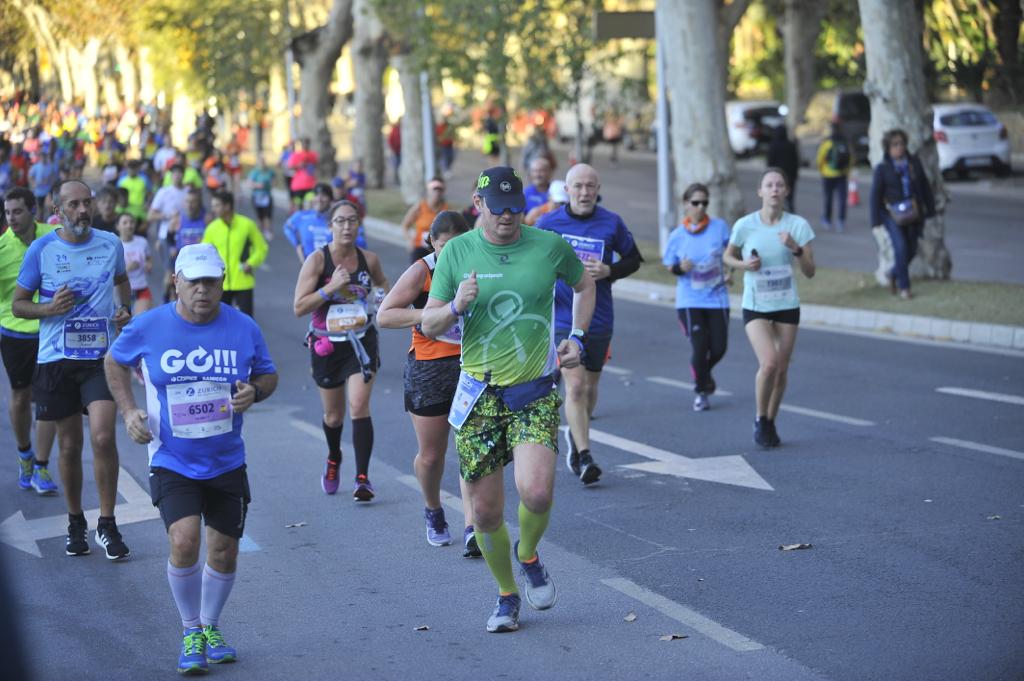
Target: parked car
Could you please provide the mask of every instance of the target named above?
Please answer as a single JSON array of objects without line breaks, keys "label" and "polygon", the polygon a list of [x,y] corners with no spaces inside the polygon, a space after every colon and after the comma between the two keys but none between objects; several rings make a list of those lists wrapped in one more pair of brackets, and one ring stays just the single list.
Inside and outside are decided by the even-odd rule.
[{"label": "parked car", "polygon": [[871,118],[870,99],[861,91],[840,91],[836,95],[833,105],[833,119],[839,126],[841,133],[851,146],[856,163],[869,163],[869,130]]},{"label": "parked car", "polygon": [[769,100],[757,101],[737,101],[726,102],[725,113],[730,144],[736,156],[746,156],[765,151],[771,138],[772,129],[785,123],[785,118],[779,102]]},{"label": "parked car", "polygon": [[937,145],[940,169],[944,175],[953,174],[964,179],[972,169],[989,169],[1002,177],[1011,172],[1010,157],[1010,145],[1007,129],[986,106],[970,103],[934,104],[933,135]]}]

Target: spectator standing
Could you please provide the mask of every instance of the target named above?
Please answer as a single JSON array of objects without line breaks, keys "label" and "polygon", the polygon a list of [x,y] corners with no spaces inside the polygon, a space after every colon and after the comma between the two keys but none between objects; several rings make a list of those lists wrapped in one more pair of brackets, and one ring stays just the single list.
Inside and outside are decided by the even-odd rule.
[{"label": "spectator standing", "polygon": [[843,135],[839,124],[833,123],[829,137],[822,142],[817,151],[817,167],[822,178],[823,198],[822,226],[826,231],[832,228],[832,202],[835,197],[838,202],[838,218],[835,224],[836,231],[843,232],[845,227],[849,175],[853,171],[854,160],[849,143]]}]

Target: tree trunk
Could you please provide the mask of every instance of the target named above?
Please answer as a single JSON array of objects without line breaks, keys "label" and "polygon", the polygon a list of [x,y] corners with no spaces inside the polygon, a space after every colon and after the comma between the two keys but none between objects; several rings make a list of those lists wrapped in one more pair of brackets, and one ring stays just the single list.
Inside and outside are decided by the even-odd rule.
[{"label": "tree trunk", "polygon": [[352,10],[352,0],[334,0],[326,24],[291,40],[291,47],[296,60],[300,66],[299,118],[298,123],[300,137],[309,139],[313,150],[319,155],[318,173],[323,176],[333,176],[336,171],[336,152],[328,125],[330,109],[329,84],[335,72],[335,67],[345,43],[351,38],[353,25]]},{"label": "tree trunk", "polygon": [[720,8],[717,26],[721,54],[725,57],[718,62],[717,66],[722,83],[728,83],[728,74],[731,38],[734,31],[753,0],[733,0],[730,4],[725,4],[725,0],[714,0]]},{"label": "tree trunk", "polygon": [[120,73],[122,101],[129,107],[133,107],[139,98],[138,72],[134,58],[133,52],[119,42],[115,47],[114,52]]},{"label": "tree trunk", "polygon": [[[720,39],[721,33],[705,30],[707,26],[719,26],[720,0],[662,0],[657,3],[656,18],[661,27],[664,43],[671,118],[671,139],[678,196],[687,184],[701,181],[709,186],[711,197],[710,213],[732,223],[743,214],[743,201],[736,181],[735,160],[728,141],[724,111],[725,95],[725,78],[718,67],[724,60],[725,48]],[[707,76],[718,73],[718,78]]]},{"label": "tree trunk", "polygon": [[11,0],[13,7],[22,12],[30,29],[35,36],[37,44],[42,45],[47,52],[57,76],[62,98],[66,102],[71,102],[75,95],[74,80],[64,44],[59,44],[52,29],[52,20],[46,9],[39,5],[34,4],[29,0]]},{"label": "tree trunk", "polygon": [[147,103],[153,100],[157,97],[155,74],[152,62],[151,49],[146,46],[140,46],[134,55],[137,66],[138,81],[139,85],[138,96],[141,102]]},{"label": "tree trunk", "polygon": [[784,39],[784,59],[787,114],[787,124],[791,138],[795,139],[796,128],[804,122],[806,109],[816,89],[815,68],[815,50],[822,23],[828,4],[821,0],[785,0],[784,18],[782,28]]},{"label": "tree trunk", "polygon": [[1024,1],[1014,0],[994,0],[997,8],[994,27],[997,55],[996,74],[991,95],[993,106],[1014,106],[1019,104],[1024,94],[1024,73],[1020,63],[1019,46],[1019,38],[1022,20],[1024,20]]},{"label": "tree trunk", "polygon": [[97,76],[98,59],[101,46],[101,41],[96,37],[90,38],[82,50],[72,47],[67,48],[70,56],[69,63],[75,64],[76,72],[76,82],[79,94],[83,100],[84,109],[92,115],[97,111],[99,104],[99,82]]},{"label": "tree trunk", "polygon": [[108,45],[102,52],[100,61],[101,67],[100,71],[103,75],[101,84],[103,104],[108,112],[117,111],[122,100],[118,85],[119,79],[115,69],[116,60],[113,53],[113,47]]},{"label": "tree trunk", "polygon": [[405,110],[401,120],[401,162],[399,170],[400,185],[403,198],[410,205],[419,201],[423,197],[424,183],[424,156],[421,99],[419,71],[407,55],[397,55],[392,58],[392,65],[398,72],[402,91]]},{"label": "tree trunk", "polygon": [[288,100],[285,82],[283,59],[282,64],[272,69],[269,76],[268,97],[267,107],[270,118],[269,127],[270,131],[269,141],[265,142],[266,160],[271,167],[275,166],[278,155],[291,138],[290,127],[290,113],[288,109]]},{"label": "tree trunk", "polygon": [[[896,128],[905,130],[909,139],[909,151],[919,156],[935,196],[936,216],[926,221],[917,256],[911,265],[911,275],[948,279],[952,268],[951,258],[944,241],[944,211],[948,199],[938,164],[937,150],[932,134],[932,112],[922,75],[924,62],[921,16],[912,4],[887,0],[858,0],[865,41],[867,72],[864,89],[871,102],[871,116],[869,152],[872,166],[877,165],[883,158],[881,139],[885,131]],[[880,249],[880,270],[886,266]]]},{"label": "tree trunk", "polygon": [[361,159],[369,187],[380,188],[384,186],[386,163],[382,130],[384,118],[384,103],[383,78],[388,59],[383,26],[373,10],[370,0],[354,0],[354,29],[352,52],[355,81],[355,125],[353,141],[353,159]]}]

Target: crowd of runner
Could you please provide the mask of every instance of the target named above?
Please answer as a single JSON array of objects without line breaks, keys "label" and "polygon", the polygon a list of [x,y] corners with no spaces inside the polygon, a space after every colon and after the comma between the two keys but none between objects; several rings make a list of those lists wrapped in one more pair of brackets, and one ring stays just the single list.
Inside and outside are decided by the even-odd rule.
[{"label": "crowd of runner", "polygon": [[[603,476],[590,448],[590,422],[614,333],[613,282],[636,273],[644,260],[624,219],[599,203],[601,184],[596,168],[578,163],[559,181],[547,157],[531,160],[528,187],[514,168],[483,169],[474,186],[472,211],[448,211],[443,177],[433,177],[403,222],[412,262],[393,287],[363,231],[365,179],[357,162],[343,179],[321,177],[320,160],[303,140],[284,151],[275,170],[260,157],[246,174],[239,159],[245,140],[236,132],[222,150],[214,146],[213,119],[201,115],[185,149],[176,149],[157,115],[141,110],[92,121],[74,109],[11,101],[3,104],[0,163],[5,229],[0,238],[0,348],[11,385],[10,418],[18,448],[18,486],[52,497],[59,492],[47,466],[55,439],[69,519],[66,554],[89,554],[88,524],[81,507],[83,414],[87,417],[100,505],[94,541],[112,561],[131,555],[113,515],[119,465],[114,423],[119,410],[132,440],[149,447],[151,493],[169,534],[167,577],[184,629],[177,670],[192,674],[239,657],[219,630],[219,616],[231,590],[250,496],[241,431],[244,411],[273,394],[279,378],[256,319],[256,278],[274,235],[274,184],[288,190],[288,216],[279,227],[299,259],[293,314],[310,320],[306,337],[312,376],[321,397],[326,456],[320,482],[324,494],[335,495],[341,484],[343,426],[348,415],[354,452],[353,499],[366,503],[377,495],[369,476],[375,436],[369,401],[380,362],[379,329],[410,329],[411,341],[404,364],[403,393],[419,447],[412,464],[423,493],[426,542],[435,547],[454,543],[439,496],[449,434],[454,427],[464,513],[463,556],[484,558],[499,591],[487,631],[518,630],[521,600],[513,566],[517,565],[526,602],[539,611],[555,605],[557,590],[537,551],[551,513],[562,406],[565,413],[566,467],[586,486]],[[707,214],[710,191],[695,183],[682,194],[684,221],[672,234],[661,261],[678,278],[676,314],[691,345],[695,411],[707,410],[716,387],[711,371],[727,350],[729,269],[743,271],[743,325],[758,359],[754,440],[762,448],[782,444],[775,426],[800,317],[792,265],[813,277],[812,230],[804,219],[783,210],[789,187],[785,172],[769,167],[758,186],[763,206],[731,227]],[[514,464],[520,537],[512,543],[504,518],[504,467]],[[132,376],[147,386],[145,406],[135,404]],[[206,524],[207,558],[200,564],[201,522]],[[154,295],[154,260],[166,272]]]}]

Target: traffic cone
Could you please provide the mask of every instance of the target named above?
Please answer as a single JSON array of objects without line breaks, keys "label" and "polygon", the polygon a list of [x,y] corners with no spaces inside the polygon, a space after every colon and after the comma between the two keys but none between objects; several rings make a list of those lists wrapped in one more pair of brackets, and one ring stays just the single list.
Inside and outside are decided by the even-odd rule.
[{"label": "traffic cone", "polygon": [[851,177],[848,183],[848,207],[855,207],[859,205],[860,201],[858,186],[856,180]]}]

